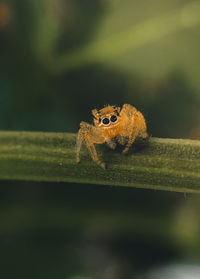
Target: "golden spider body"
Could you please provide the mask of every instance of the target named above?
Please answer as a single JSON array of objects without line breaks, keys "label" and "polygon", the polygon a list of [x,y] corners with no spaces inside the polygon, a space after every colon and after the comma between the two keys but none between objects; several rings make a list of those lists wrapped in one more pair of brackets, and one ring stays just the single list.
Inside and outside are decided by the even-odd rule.
[{"label": "golden spider body", "polygon": [[125,146],[125,147],[122,153],[126,153],[134,141],[135,141],[136,137],[140,137],[144,139],[148,137],[145,119],[144,118],[141,112],[140,112],[134,107],[128,104],[124,104],[122,108],[114,106],[109,106],[105,107],[100,110],[94,109],[92,113],[94,117],[94,126],[85,122],[81,122],[77,137],[76,154],[76,159],[77,163],[81,161],[79,155],[82,143],[84,142],[92,158],[97,164],[103,168],[105,168],[105,164],[100,161],[95,148],[94,143],[101,144],[106,142],[110,148],[115,149],[117,143]]}]

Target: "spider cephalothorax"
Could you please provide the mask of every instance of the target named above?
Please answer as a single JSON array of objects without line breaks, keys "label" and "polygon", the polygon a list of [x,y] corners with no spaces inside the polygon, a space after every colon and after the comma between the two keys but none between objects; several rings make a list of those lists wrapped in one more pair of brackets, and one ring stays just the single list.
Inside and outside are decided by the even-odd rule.
[{"label": "spider cephalothorax", "polygon": [[103,126],[107,127],[117,122],[120,117],[120,108],[118,107],[112,106],[108,106],[100,110],[95,109],[91,111],[94,116],[94,124],[99,127]]},{"label": "spider cephalothorax", "polygon": [[105,164],[101,162],[98,158],[94,143],[101,144],[105,142],[114,150],[116,146],[116,141],[123,145],[126,144],[125,148],[122,153],[126,153],[131,145],[135,140],[139,136],[143,138],[147,138],[148,137],[145,120],[141,112],[137,111],[136,108],[128,104],[124,104],[122,108],[114,106],[109,106],[105,107],[100,110],[94,109],[92,113],[94,117],[94,126],[85,122],[80,122],[80,127],[77,138],[76,155],[77,162],[80,162],[79,154],[80,152],[82,142],[84,141],[86,145],[93,160],[99,165],[103,168],[105,168]]}]

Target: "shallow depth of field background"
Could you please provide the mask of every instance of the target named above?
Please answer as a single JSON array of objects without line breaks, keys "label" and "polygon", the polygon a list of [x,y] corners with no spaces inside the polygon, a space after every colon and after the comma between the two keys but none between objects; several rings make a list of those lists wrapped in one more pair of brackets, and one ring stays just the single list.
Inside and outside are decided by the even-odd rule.
[{"label": "shallow depth of field background", "polygon": [[[0,0],[0,130],[9,130],[71,132],[77,132],[81,120],[92,122],[91,109],[100,108],[106,104],[121,105],[129,103],[137,107],[144,115],[147,121],[149,134],[158,137],[198,138],[200,134],[200,52],[200,1],[182,0],[170,0],[166,1],[150,0],[12,0],[5,1]],[[196,195],[117,187],[60,183],[40,183],[12,181],[0,181],[0,278],[115,279],[138,278],[142,279],[173,278],[176,271],[176,278],[192,279],[196,274],[200,276],[200,197]]]}]

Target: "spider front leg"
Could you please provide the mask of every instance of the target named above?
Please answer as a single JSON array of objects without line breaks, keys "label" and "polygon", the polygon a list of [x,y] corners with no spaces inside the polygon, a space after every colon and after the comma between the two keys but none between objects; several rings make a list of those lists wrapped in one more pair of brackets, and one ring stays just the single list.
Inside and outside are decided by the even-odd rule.
[{"label": "spider front leg", "polygon": [[98,134],[97,128],[85,122],[81,122],[80,124],[80,128],[77,136],[76,153],[76,160],[78,164],[80,161],[80,156],[79,156],[82,143],[84,141],[85,144],[88,149],[89,152],[92,159],[101,167],[105,169],[105,164],[101,162],[98,158],[98,156],[95,148],[94,143],[103,143],[104,141],[104,139],[100,136]]},{"label": "spider front leg", "polygon": [[[132,145],[136,138],[138,134],[138,132],[136,128],[133,128],[130,132],[129,136],[128,137],[128,141],[125,148],[122,152],[124,154],[126,154],[128,151],[131,145]],[[129,129],[131,128],[130,126]]]},{"label": "spider front leg", "polygon": [[117,144],[116,143],[115,141],[111,139],[112,140],[107,141],[107,145],[112,149],[114,150],[115,149]]}]

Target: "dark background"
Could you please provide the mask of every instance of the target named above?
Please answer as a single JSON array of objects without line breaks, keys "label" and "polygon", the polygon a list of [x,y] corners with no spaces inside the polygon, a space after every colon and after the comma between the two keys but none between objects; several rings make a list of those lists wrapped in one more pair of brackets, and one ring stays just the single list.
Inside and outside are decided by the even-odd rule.
[{"label": "dark background", "polygon": [[[200,5],[199,1],[173,0],[164,1],[152,0],[17,0],[0,1],[0,130],[9,130],[71,132],[77,132],[81,120],[92,122],[91,110],[108,104],[121,106],[125,103],[129,103],[137,107],[144,115],[147,121],[149,134],[159,137],[169,137],[196,138],[199,131],[200,86],[199,73],[199,49]],[[195,195],[118,187],[60,183],[40,183],[12,181],[0,181],[0,274],[2,278],[70,278],[74,279],[105,278],[157,278],[155,274],[150,277],[151,272],[158,272],[158,278],[165,278],[167,272],[184,271],[191,279],[195,272],[200,273],[198,267],[200,260],[200,214],[199,196]]]}]

